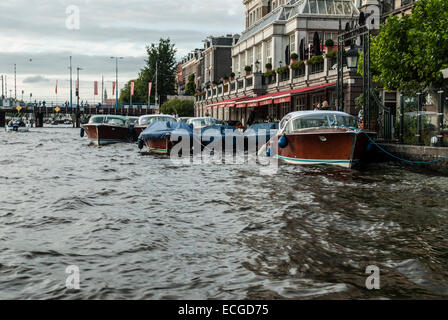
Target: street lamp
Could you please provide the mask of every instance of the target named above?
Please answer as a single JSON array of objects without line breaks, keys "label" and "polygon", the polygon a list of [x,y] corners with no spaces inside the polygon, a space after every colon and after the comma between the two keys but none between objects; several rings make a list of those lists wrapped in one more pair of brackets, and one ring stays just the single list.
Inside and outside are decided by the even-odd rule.
[{"label": "street lamp", "polygon": [[359,57],[358,50],[353,47],[346,53],[347,63],[347,67],[352,70],[356,70],[358,66]]},{"label": "street lamp", "polygon": [[111,59],[115,59],[116,61],[116,82],[115,86],[117,87],[115,87],[116,93],[116,104],[115,106],[117,110],[118,108],[118,61],[119,59],[123,59],[123,57],[110,57]]}]

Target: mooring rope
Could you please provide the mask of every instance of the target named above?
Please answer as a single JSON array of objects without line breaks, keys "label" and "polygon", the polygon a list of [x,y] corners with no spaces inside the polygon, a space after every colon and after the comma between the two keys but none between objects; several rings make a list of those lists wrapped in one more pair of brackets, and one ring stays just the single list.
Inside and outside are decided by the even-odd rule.
[{"label": "mooring rope", "polygon": [[429,161],[415,161],[404,159],[395,155],[394,155],[386,150],[382,147],[368,135],[365,131],[361,130],[368,138],[372,144],[376,146],[379,149],[391,157],[401,161],[413,164],[428,164],[437,162],[442,161],[448,159],[448,156],[442,157],[438,159]]}]

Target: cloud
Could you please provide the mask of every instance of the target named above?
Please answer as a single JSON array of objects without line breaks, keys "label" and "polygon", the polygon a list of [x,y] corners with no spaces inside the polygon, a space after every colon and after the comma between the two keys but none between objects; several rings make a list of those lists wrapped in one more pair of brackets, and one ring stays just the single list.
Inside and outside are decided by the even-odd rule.
[{"label": "cloud", "polygon": [[50,80],[42,76],[38,75],[37,76],[33,76],[27,77],[23,80],[23,83],[36,83],[45,82],[49,82]]},{"label": "cloud", "polygon": [[[106,79],[115,77],[115,68],[109,56],[124,56],[124,60],[120,61],[119,70],[120,82],[124,83],[136,76],[144,64],[146,46],[158,42],[160,38],[170,38],[176,47],[178,60],[191,50],[203,46],[202,40],[211,35],[217,36],[242,32],[244,28],[244,6],[241,0],[141,0],[41,0],[37,1],[21,0],[13,1],[0,1],[0,38],[2,42],[0,49],[0,74],[7,74],[9,82],[13,76],[13,66],[17,63],[17,86],[33,92],[33,96],[44,96],[54,91],[52,80],[58,79],[62,83],[69,79],[69,56],[73,56],[73,67],[82,66],[81,76],[84,81],[99,80],[103,74]],[[66,23],[68,16],[66,10],[71,5],[79,7],[80,30],[68,30]],[[45,79],[51,79],[51,84],[46,81],[31,82],[39,74]],[[34,83],[34,87],[26,87]],[[10,82],[8,89],[12,87]]]}]

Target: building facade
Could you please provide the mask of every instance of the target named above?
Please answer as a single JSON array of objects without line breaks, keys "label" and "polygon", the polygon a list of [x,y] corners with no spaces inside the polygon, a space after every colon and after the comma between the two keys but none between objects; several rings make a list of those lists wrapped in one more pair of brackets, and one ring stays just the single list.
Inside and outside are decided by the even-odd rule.
[{"label": "building facade", "polygon": [[[232,49],[232,70],[235,76],[225,83],[213,86],[197,97],[196,108],[196,116],[212,116],[225,120],[232,120],[246,122],[250,118],[257,120],[272,119],[280,120],[284,115],[292,111],[313,109],[320,103],[326,102],[332,110],[336,108],[335,95],[337,76],[336,64],[337,60],[335,53],[339,28],[358,19],[359,11],[354,0],[293,0],[285,1],[244,0],[243,3],[246,7],[246,29]],[[361,78],[356,72],[344,68],[345,98],[344,103],[346,112],[356,114],[354,99],[359,96],[362,90]],[[298,58],[292,61],[293,54],[297,54]],[[334,46],[327,45],[331,39]]]},{"label": "building facade", "polygon": [[184,95],[187,82],[190,75],[194,74],[196,87],[199,92],[215,83],[222,82],[222,79],[229,76],[232,70],[232,65],[231,52],[232,48],[238,41],[240,35],[233,35],[229,34],[225,36],[210,36],[204,40],[204,47],[200,49],[196,49],[191,52],[179,63],[177,72],[176,83],[179,95]]}]

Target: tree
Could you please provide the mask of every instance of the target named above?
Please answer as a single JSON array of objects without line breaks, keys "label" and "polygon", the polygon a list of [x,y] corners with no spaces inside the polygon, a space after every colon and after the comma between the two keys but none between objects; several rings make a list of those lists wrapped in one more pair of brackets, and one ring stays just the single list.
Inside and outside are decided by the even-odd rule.
[{"label": "tree", "polygon": [[373,38],[371,50],[371,66],[373,70],[373,80],[382,83],[387,90],[398,90],[406,94],[413,94],[429,87],[439,87],[445,84],[440,70],[448,66],[448,1],[440,0],[421,0],[416,3],[412,14],[401,17],[390,17],[377,36]]},{"label": "tree", "polygon": [[[151,97],[151,102],[155,102],[155,93],[156,71],[157,68],[157,89],[161,104],[166,100],[168,95],[175,95],[175,89],[176,59],[175,57],[176,50],[170,39],[160,39],[158,44],[153,43],[149,46],[146,47],[147,59],[145,59],[146,66],[140,70],[138,79],[134,80],[135,84],[133,101],[142,103],[146,103],[148,100],[148,83],[153,82]],[[129,102],[129,83],[122,90],[120,94],[120,102]]]},{"label": "tree", "polygon": [[196,92],[195,76],[196,75],[192,74],[188,76],[188,80],[187,82],[185,91],[188,95],[193,96]]},{"label": "tree", "polygon": [[194,116],[194,103],[192,100],[180,99],[174,99],[166,102],[161,106],[160,111],[161,113],[166,114],[178,115],[180,117],[190,117]]}]

